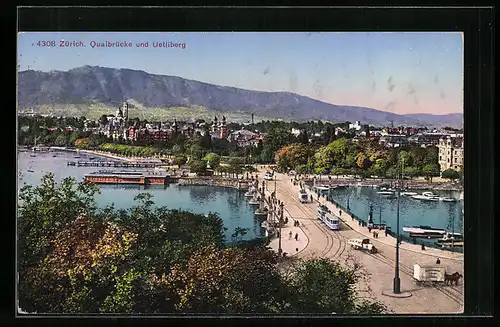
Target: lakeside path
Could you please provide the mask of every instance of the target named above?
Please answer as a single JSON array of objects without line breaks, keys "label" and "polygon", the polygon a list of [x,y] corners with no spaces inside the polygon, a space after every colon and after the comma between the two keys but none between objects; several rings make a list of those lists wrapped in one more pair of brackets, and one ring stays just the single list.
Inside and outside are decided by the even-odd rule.
[{"label": "lakeside path", "polygon": [[[367,229],[359,226],[357,222],[346,212],[342,211],[341,230],[336,232],[328,230],[324,224],[316,218],[317,200],[313,203],[301,204],[298,199],[298,188],[290,181],[291,177],[283,174],[276,174],[277,178],[276,183],[270,180],[266,186],[266,197],[270,195],[276,186],[277,198],[285,204],[285,214],[289,219],[288,226],[293,226],[294,219],[300,221],[301,227],[291,227],[303,233],[303,242],[296,255],[301,258],[320,257],[342,261],[352,256],[359,262],[369,275],[367,279],[361,280],[357,288],[361,296],[375,299],[385,304],[392,311],[399,314],[420,314],[461,313],[463,309],[463,278],[458,286],[445,286],[431,287],[417,286],[413,278],[413,264],[435,264],[436,258],[440,258],[442,266],[446,267],[448,273],[459,272],[463,274],[463,255],[437,249],[426,248],[423,252],[418,245],[402,243],[400,247],[400,275],[402,292],[410,292],[412,296],[407,298],[399,298],[391,297],[381,294],[392,290],[395,260],[395,238],[379,233],[379,239],[374,239]],[[369,238],[380,252],[376,254],[370,254],[350,249],[346,244],[347,240],[352,238]],[[282,250],[292,255],[296,251],[298,241],[289,238],[288,231],[282,230]],[[333,212],[338,213],[338,209],[331,202],[326,204]],[[271,247],[277,250],[277,238],[271,242]],[[324,204],[326,199],[320,198],[320,203]]]}]

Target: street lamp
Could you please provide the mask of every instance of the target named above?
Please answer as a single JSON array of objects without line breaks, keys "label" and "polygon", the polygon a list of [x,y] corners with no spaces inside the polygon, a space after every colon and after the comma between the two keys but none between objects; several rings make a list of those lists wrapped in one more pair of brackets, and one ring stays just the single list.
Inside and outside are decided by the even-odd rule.
[{"label": "street lamp", "polygon": [[276,174],[272,173],[274,174],[274,193],[276,196],[276,187],[277,183],[276,185],[277,181],[277,177]]},{"label": "street lamp", "polygon": [[403,165],[404,167],[404,158],[402,158],[402,165],[401,167],[400,165],[400,171],[398,175],[397,197],[397,207],[396,238],[396,250],[395,271],[395,275],[393,283],[393,293],[397,294],[401,293],[400,288],[399,265],[399,242],[400,234],[399,229],[400,229],[399,225],[400,215],[399,211],[400,205],[400,184],[402,171],[402,167]]},{"label": "street lamp", "polygon": [[282,239],[281,230],[282,225],[284,210],[284,206],[283,202],[281,202],[280,207],[280,211],[279,228],[279,244],[278,253],[282,254],[281,253],[282,251],[281,244],[281,237]]}]

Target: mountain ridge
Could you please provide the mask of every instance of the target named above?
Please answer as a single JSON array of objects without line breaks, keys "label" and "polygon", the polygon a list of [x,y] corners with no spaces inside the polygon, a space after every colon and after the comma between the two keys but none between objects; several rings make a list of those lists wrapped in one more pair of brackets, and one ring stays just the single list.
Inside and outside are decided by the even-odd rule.
[{"label": "mountain ridge", "polygon": [[359,121],[364,124],[379,125],[386,125],[392,122],[396,125],[405,125],[424,126],[443,125],[457,127],[462,125],[460,113],[444,115],[416,114],[401,115],[366,107],[337,105],[324,102],[291,92],[254,91],[230,86],[222,86],[175,76],[151,74],[144,71],[125,68],[120,69],[87,65],[64,71],[53,70],[48,72],[29,70],[18,72],[18,108],[35,108],[41,105],[68,104],[93,101],[116,107],[125,100],[134,100],[145,108],[159,108],[200,106],[210,110],[252,113],[259,116],[300,120],[325,120],[342,122],[347,121]]}]

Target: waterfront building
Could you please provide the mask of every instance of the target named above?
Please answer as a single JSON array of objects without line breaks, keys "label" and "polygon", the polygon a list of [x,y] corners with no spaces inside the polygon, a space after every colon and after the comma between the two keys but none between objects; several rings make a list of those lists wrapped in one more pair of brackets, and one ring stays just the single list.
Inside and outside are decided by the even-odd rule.
[{"label": "waterfront building", "polygon": [[438,147],[439,149],[439,163],[441,172],[448,169],[453,169],[457,171],[462,169],[463,165],[464,145],[464,139],[462,134],[451,134],[442,137],[439,141]]}]

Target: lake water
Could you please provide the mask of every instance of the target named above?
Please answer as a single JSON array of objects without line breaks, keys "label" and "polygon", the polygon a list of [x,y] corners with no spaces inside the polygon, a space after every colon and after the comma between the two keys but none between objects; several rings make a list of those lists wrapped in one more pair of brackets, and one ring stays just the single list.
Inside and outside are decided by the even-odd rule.
[{"label": "lake water", "polygon": [[[422,201],[413,199],[407,196],[400,196],[400,235],[409,236],[402,231],[402,227],[408,227],[421,225],[434,227],[462,233],[462,214],[461,216],[462,204],[460,201],[453,202],[431,201]],[[349,197],[349,206],[351,212],[361,219],[367,222],[369,217],[370,205],[373,204],[373,220],[375,224],[382,222],[391,227],[391,230],[395,232],[397,225],[397,198],[391,199],[377,194],[378,189],[367,187],[354,187],[329,191],[332,198],[342,206],[347,207],[347,200]],[[460,192],[448,191],[432,191],[440,196],[447,196],[459,200]],[[425,244],[430,245],[434,244],[436,240],[424,240]],[[415,190],[414,192],[422,193],[424,190]],[[423,240],[419,238],[419,243]]]},{"label": "lake water", "polygon": [[[264,232],[261,228],[258,220],[254,215],[254,208],[249,205],[242,192],[235,189],[209,186],[179,186],[175,183],[165,187],[161,186],[119,185],[100,186],[101,193],[96,195],[95,199],[98,206],[102,208],[112,203],[116,209],[129,209],[133,204],[133,199],[137,194],[146,192],[151,194],[156,206],[165,206],[171,209],[182,209],[202,214],[210,212],[217,212],[223,220],[226,228],[226,240],[231,241],[231,235],[236,227],[248,228],[248,232],[244,239],[251,239],[263,236]],[[84,160],[89,158],[84,153],[80,154],[81,159],[74,159],[75,153],[67,152],[57,152],[57,156],[53,157],[53,153],[37,153],[35,157],[31,157],[32,152],[18,152],[18,171],[22,172],[22,177],[18,177],[18,189],[25,184],[38,185],[43,175],[52,171],[57,182],[66,177],[73,177],[78,181],[83,181],[84,174],[108,168],[67,166],[67,162],[71,160]]]}]

